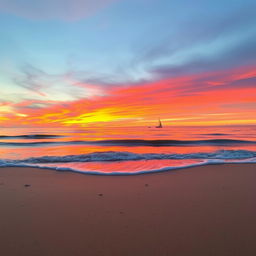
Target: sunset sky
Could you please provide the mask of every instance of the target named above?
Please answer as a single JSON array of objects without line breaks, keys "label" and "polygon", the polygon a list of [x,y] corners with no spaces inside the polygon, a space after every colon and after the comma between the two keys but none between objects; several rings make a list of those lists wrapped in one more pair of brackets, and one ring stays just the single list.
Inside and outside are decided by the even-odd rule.
[{"label": "sunset sky", "polygon": [[159,117],[167,125],[211,125],[256,124],[256,0],[250,0],[115,0],[0,0],[0,89],[0,127],[35,126],[40,127],[83,126],[142,126],[155,124]]}]

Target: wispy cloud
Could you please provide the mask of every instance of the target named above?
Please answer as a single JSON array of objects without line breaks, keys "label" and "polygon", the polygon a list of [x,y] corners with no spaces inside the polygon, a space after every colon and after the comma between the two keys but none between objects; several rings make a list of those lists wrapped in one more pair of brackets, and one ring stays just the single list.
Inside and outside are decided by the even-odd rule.
[{"label": "wispy cloud", "polygon": [[256,3],[246,3],[238,10],[232,10],[228,13],[220,12],[214,15],[204,16],[199,16],[191,20],[187,20],[175,29],[169,30],[169,27],[166,25],[165,37],[155,41],[151,44],[146,42],[140,50],[137,49],[136,55],[133,62],[134,66],[139,65],[145,69],[151,76],[159,79],[188,74],[213,71],[214,70],[228,69],[244,65],[251,65],[255,63],[256,58],[255,54],[256,50],[256,27],[255,29],[256,17],[253,10],[256,8]]},{"label": "wispy cloud", "polygon": [[148,124],[149,120],[156,120],[159,116],[168,123],[183,124],[189,125],[194,124],[221,124],[226,122],[233,123],[256,123],[254,107],[256,103],[255,98],[255,86],[253,86],[256,76],[256,71],[255,67],[250,67],[246,68],[228,70],[224,71],[171,78],[136,86],[116,87],[109,88],[109,94],[107,95],[90,98],[85,98],[72,101],[63,102],[27,100],[16,104],[4,103],[3,108],[4,125],[10,126],[19,124],[37,126],[47,125],[51,126],[66,125],[82,126],[90,124],[95,125],[99,125],[103,122],[107,122],[111,125],[128,125],[124,120],[129,119],[129,125]]},{"label": "wispy cloud", "polygon": [[179,64],[175,64],[155,65],[149,69],[151,73],[155,76],[160,78],[177,76],[185,74],[189,74],[207,72],[215,70],[220,70],[243,66],[251,65],[256,64],[256,30],[255,32],[255,36],[253,36],[240,43],[240,44],[230,48],[220,54],[216,54],[216,56],[203,56],[199,55],[188,61],[184,63]]},{"label": "wispy cloud", "polygon": [[29,91],[34,94],[34,98],[36,98],[39,100],[62,101],[60,102],[79,100],[77,99],[92,97],[96,95],[100,94],[101,90],[99,87],[93,85],[77,79],[73,71],[69,71],[64,73],[58,74],[50,74],[32,65],[27,64],[20,68],[19,73],[13,76],[13,80],[16,85]]},{"label": "wispy cloud", "polygon": [[52,20],[56,20],[73,21],[88,17],[94,14],[101,9],[107,6],[113,2],[118,0],[35,0],[22,0],[24,1],[16,0],[0,0],[0,11],[13,14],[27,18],[31,19]]}]

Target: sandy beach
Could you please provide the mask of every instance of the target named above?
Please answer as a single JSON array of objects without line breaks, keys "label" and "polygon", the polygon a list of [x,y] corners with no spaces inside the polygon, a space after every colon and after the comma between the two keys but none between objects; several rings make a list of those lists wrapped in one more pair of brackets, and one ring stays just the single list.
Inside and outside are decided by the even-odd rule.
[{"label": "sandy beach", "polygon": [[160,256],[164,255],[185,256],[210,256],[215,255],[222,256],[249,256],[256,255],[256,201],[256,164],[227,164],[196,167],[176,171],[134,176],[98,176],[29,168],[0,168],[0,241],[1,255],[8,256],[81,256],[128,256],[135,255]]}]

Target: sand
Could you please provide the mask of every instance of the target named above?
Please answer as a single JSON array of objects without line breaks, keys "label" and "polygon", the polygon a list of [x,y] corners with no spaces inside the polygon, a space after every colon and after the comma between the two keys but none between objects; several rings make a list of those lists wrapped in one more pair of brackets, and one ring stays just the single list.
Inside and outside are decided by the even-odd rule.
[{"label": "sand", "polygon": [[256,255],[256,165],[250,164],[227,164],[196,167],[177,171],[134,176],[98,176],[29,168],[0,168],[0,255],[7,256],[59,256],[109,256],[154,256],[172,255],[177,256],[206,256],[210,255],[251,256]]}]

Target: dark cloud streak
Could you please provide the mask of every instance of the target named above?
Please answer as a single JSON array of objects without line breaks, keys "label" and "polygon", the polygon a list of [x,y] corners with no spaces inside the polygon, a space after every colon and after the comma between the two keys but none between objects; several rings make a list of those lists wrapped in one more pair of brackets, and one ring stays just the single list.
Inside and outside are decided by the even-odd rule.
[{"label": "dark cloud streak", "polygon": [[[200,44],[200,45],[210,43],[220,37],[224,38],[228,35],[232,33],[238,33],[242,30],[249,26],[254,26],[256,19],[255,13],[256,3],[255,5],[250,6],[233,13],[226,17],[213,17],[208,19],[204,18],[198,18],[194,20],[190,20],[186,23],[181,25],[181,27],[177,30],[178,34],[173,34],[169,35],[162,41],[155,45],[147,45],[146,50],[142,50],[137,59],[137,61],[142,62],[153,62],[159,59],[167,56],[171,58],[173,54],[186,49],[192,46]],[[166,34],[168,34],[168,26],[166,26]]]},{"label": "dark cloud streak", "polygon": [[148,71],[156,77],[161,78],[166,78],[184,75],[199,73],[216,71],[220,71],[220,70],[233,68],[241,66],[256,65],[256,32],[254,36],[249,39],[244,42],[244,43],[237,46],[226,51],[223,55],[215,56],[216,57],[199,56],[186,63],[179,65],[173,65],[175,64],[169,65],[154,66]]}]

